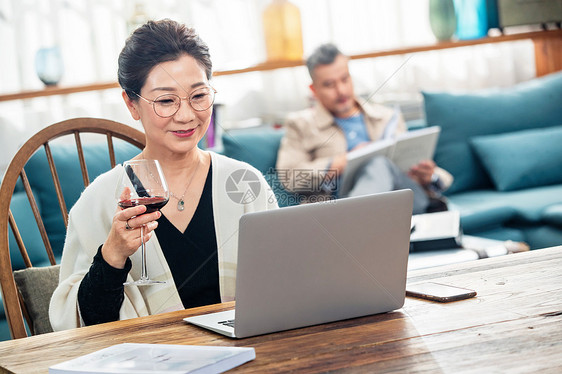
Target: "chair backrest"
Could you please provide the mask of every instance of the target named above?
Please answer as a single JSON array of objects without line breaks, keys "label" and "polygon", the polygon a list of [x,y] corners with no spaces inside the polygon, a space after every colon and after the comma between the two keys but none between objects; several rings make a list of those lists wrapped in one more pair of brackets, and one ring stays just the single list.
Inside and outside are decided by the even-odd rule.
[{"label": "chair backrest", "polygon": [[[116,148],[124,144],[138,153],[145,146],[145,136],[143,132],[123,124],[109,120],[90,118],[76,118],[54,124],[42,130],[30,138],[19,150],[13,158],[4,175],[0,189],[0,283],[5,312],[13,339],[28,336],[24,321],[26,319],[32,333],[34,333],[33,322],[27,310],[22,293],[18,288],[14,280],[13,270],[18,268],[15,263],[24,264],[20,267],[31,268],[34,256],[25,245],[26,240],[21,233],[29,230],[29,218],[19,230],[11,208],[12,197],[16,195],[14,191],[22,190],[18,195],[27,197],[26,206],[32,213],[27,216],[33,216],[42,244],[43,257],[52,267],[57,264],[56,254],[60,254],[61,248],[56,248],[53,253],[53,239],[49,237],[49,231],[56,231],[58,227],[50,222],[46,225],[44,221],[53,221],[42,212],[43,205],[58,204],[62,218],[56,216],[55,223],[60,222],[64,232],[68,221],[68,210],[78,197],[80,192],[90,183],[90,164],[106,163],[101,170],[98,164],[95,169],[95,175],[108,170],[116,165]],[[105,135],[107,146],[101,155],[99,141],[96,145],[96,150],[86,157],[90,144],[82,141],[81,134],[92,133]],[[76,165],[76,173],[69,172],[68,168],[59,172],[55,164],[67,164],[70,158]],[[64,136],[74,138],[74,142],[61,144],[51,142]],[[19,249],[19,254],[13,247],[10,253],[10,237],[9,228],[11,228],[12,240]],[[129,149],[127,156],[121,151],[121,162],[133,156]],[[44,273],[51,277],[56,276],[59,268]],[[34,167],[26,175],[27,163],[36,162]],[[63,148],[63,152],[54,157],[57,148]],[[44,177],[41,173],[49,173],[52,178]],[[56,245],[62,247],[63,238]],[[73,190],[70,198],[67,190]],[[52,192],[51,196],[45,196],[47,192]],[[35,178],[35,185],[29,182]],[[21,253],[21,259],[14,258]],[[41,282],[38,287],[49,282]],[[43,188],[47,183],[50,188]],[[60,181],[66,179],[66,184]]]}]

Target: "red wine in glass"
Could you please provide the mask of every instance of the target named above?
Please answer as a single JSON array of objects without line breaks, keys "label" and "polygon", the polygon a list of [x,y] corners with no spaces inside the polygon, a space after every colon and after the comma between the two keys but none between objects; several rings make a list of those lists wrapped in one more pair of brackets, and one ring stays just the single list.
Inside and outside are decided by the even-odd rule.
[{"label": "red wine in glass", "polygon": [[152,197],[142,197],[123,200],[119,201],[118,205],[123,209],[132,207],[140,205],[144,205],[148,208],[145,213],[151,213],[156,211],[160,209],[166,205],[169,200],[169,198],[158,196]]},{"label": "red wine in glass", "polygon": [[[116,188],[115,196],[118,204],[122,209],[125,209],[140,205],[145,205],[147,209],[145,213],[151,213],[160,209],[165,206],[169,199],[169,191],[160,165],[157,160],[140,159],[138,160],[131,160],[123,163],[123,173],[119,183]],[[145,226],[143,224],[140,228],[141,245],[140,250],[141,259],[140,268],[140,275],[138,279],[133,281],[125,282],[124,285],[141,285],[139,286],[165,283],[165,281],[150,279],[147,272],[147,266],[146,251],[144,239]]]}]

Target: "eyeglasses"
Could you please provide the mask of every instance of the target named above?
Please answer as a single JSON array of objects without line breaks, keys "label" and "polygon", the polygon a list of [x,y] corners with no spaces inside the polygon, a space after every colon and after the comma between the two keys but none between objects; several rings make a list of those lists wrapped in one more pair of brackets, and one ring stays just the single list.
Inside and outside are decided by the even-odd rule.
[{"label": "eyeglasses", "polygon": [[172,117],[179,111],[182,100],[188,100],[194,111],[204,111],[208,109],[213,105],[216,91],[213,87],[205,86],[194,91],[187,97],[183,98],[175,94],[166,94],[159,96],[154,100],[147,99],[136,93],[135,94],[140,98],[151,104],[155,112],[159,117],[166,118]]}]

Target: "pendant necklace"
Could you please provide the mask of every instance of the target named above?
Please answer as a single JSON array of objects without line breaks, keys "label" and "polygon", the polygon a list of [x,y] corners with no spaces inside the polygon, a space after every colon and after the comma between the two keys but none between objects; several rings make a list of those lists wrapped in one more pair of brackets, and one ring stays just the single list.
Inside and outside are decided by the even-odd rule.
[{"label": "pendant necklace", "polygon": [[201,161],[199,160],[194,172],[189,180],[181,197],[177,197],[175,194],[170,191],[170,196],[171,196],[178,200],[177,206],[177,210],[181,212],[185,209],[185,206],[184,197],[190,185],[196,174],[201,163]]}]

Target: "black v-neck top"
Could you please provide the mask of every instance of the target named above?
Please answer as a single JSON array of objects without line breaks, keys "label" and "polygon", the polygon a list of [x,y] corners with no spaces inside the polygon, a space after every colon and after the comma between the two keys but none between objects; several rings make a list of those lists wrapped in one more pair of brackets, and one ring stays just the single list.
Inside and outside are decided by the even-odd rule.
[{"label": "black v-neck top", "polygon": [[220,302],[217,244],[214,220],[212,198],[212,175],[210,167],[206,180],[203,192],[193,217],[186,230],[182,234],[163,214],[158,221],[158,226],[155,231],[182,301],[185,308],[212,304]]},{"label": "black v-neck top", "polygon": [[[158,221],[158,226],[155,232],[169,267],[182,302],[185,308],[220,303],[220,296],[217,245],[212,199],[212,164],[206,178],[205,185],[200,200],[193,217],[185,231],[181,233],[163,214]],[[86,325],[90,325],[119,320],[119,311],[124,300],[124,283],[131,268],[131,260],[127,259],[124,269],[115,269],[103,259],[100,246],[91,266],[81,283],[78,292],[78,303],[82,319]]]}]

